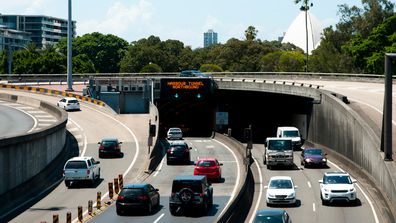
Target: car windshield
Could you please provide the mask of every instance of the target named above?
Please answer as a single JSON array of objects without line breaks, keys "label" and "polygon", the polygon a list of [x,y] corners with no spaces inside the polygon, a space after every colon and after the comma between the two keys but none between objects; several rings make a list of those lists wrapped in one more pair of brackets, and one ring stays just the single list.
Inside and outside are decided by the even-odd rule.
[{"label": "car windshield", "polygon": [[325,176],[323,182],[325,184],[351,184],[352,182],[349,176],[344,175],[341,175],[337,176]]},{"label": "car windshield", "polygon": [[115,141],[102,141],[102,145],[105,146],[116,146],[117,144],[117,142]]},{"label": "car windshield", "polygon": [[306,155],[321,155],[323,154],[321,150],[313,149],[305,149],[304,152]]},{"label": "car windshield", "polygon": [[292,184],[290,180],[286,180],[280,179],[282,180],[272,180],[269,185],[269,188],[272,189],[289,189],[293,188]]},{"label": "car windshield", "polygon": [[68,162],[65,168],[66,169],[86,169],[87,167],[86,162],[84,161],[72,161]]},{"label": "car windshield", "polygon": [[269,150],[289,150],[291,147],[291,141],[289,140],[270,140],[269,143],[268,148],[269,146]]},{"label": "car windshield", "polygon": [[69,100],[68,103],[73,103],[71,104],[78,103],[78,101],[76,100]]},{"label": "car windshield", "polygon": [[173,151],[182,151],[186,150],[187,147],[182,145],[174,145],[176,146],[171,146],[170,150],[171,149]]},{"label": "car windshield", "polygon": [[139,188],[124,188],[120,193],[121,196],[135,196],[143,194],[143,189]]},{"label": "car windshield", "polygon": [[255,221],[254,219],[254,223],[284,223],[284,222],[281,215],[272,216],[272,215],[270,216],[256,216]]},{"label": "car windshield", "polygon": [[193,190],[193,191],[197,193],[201,193],[202,191],[202,186],[201,181],[184,180],[180,180],[178,181],[174,181],[173,185],[172,186],[172,190],[173,192],[177,192],[184,188],[189,188]]},{"label": "car windshield", "polygon": [[198,164],[198,166],[203,167],[211,167],[216,165],[214,161],[199,161]]},{"label": "car windshield", "polygon": [[294,130],[287,130],[289,131],[284,131],[283,136],[284,137],[297,137],[299,136],[298,131]]}]

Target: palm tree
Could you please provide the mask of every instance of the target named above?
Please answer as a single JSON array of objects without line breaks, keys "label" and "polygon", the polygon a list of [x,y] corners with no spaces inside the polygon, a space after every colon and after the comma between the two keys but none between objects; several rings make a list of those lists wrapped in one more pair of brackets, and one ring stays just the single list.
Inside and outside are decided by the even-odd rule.
[{"label": "palm tree", "polygon": [[313,5],[313,3],[311,3],[309,4],[310,1],[308,0],[295,0],[295,4],[302,3],[302,6],[300,8],[301,11],[305,11],[305,19],[306,37],[306,62],[305,71],[308,72],[308,28],[307,15],[308,11]]},{"label": "palm tree", "polygon": [[245,34],[246,40],[251,41],[255,40],[256,37],[258,32],[254,26],[250,26],[246,29],[248,30],[245,30]]}]

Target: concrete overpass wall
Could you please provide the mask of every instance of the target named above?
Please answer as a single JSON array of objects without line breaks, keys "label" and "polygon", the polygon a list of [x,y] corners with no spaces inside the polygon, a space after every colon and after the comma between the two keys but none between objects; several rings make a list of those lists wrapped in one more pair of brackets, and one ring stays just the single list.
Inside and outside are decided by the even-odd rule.
[{"label": "concrete overpass wall", "polygon": [[347,158],[345,164],[364,171],[371,179],[370,179],[377,187],[382,194],[390,200],[394,214],[396,211],[396,167],[394,162],[385,162],[383,152],[380,152],[380,140],[368,125],[357,113],[344,103],[342,98],[327,91],[321,90],[313,86],[298,86],[285,83],[264,83],[257,80],[253,82],[230,80],[221,80],[216,82],[220,89],[241,89],[255,91],[265,91],[275,93],[289,94],[313,98],[313,108],[308,127],[308,140],[327,147],[334,151],[340,158]]},{"label": "concrete overpass wall", "polygon": [[66,131],[67,113],[59,109],[54,105],[27,97],[5,94],[0,94],[0,100],[13,101],[46,110],[57,117],[58,121],[54,124],[39,131],[26,134],[17,135],[12,137],[4,138],[0,138],[0,196],[6,193],[14,188],[30,179],[45,169],[50,162],[58,156],[64,147],[66,138]]}]

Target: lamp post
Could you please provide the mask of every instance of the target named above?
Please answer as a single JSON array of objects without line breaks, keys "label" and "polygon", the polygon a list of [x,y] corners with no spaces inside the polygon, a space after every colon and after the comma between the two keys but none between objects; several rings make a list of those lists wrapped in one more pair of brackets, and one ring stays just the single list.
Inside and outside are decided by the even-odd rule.
[{"label": "lamp post", "polygon": [[73,91],[72,84],[72,38],[73,32],[72,13],[72,5],[71,0],[68,0],[68,29],[67,48],[67,82],[68,86],[66,90],[67,91]]},{"label": "lamp post", "polygon": [[300,8],[301,11],[305,11],[305,20],[306,38],[306,57],[305,68],[305,72],[308,72],[308,38],[308,9],[309,11],[310,7],[313,7],[313,3],[310,3],[309,5],[309,0],[295,0],[296,5],[297,4],[301,2],[303,2],[303,4]]}]

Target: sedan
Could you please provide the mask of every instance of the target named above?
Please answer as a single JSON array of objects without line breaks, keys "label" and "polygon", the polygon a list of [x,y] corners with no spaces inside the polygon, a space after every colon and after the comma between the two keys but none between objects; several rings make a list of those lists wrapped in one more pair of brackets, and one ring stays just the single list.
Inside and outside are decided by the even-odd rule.
[{"label": "sedan", "polygon": [[62,108],[67,111],[72,110],[80,110],[80,105],[77,99],[73,97],[67,97],[63,98],[57,102],[57,106],[61,108]]},{"label": "sedan", "polygon": [[268,186],[264,187],[267,188],[266,199],[267,206],[269,206],[273,204],[289,204],[296,205],[296,193],[295,189],[298,187],[294,185],[294,183],[290,176],[273,176],[275,177],[271,177]]},{"label": "sedan", "polygon": [[169,147],[166,152],[167,152],[167,163],[168,165],[174,162],[180,162],[188,164],[190,164],[191,160],[190,151],[192,148],[188,146],[188,144],[183,140],[177,140],[175,141],[171,141]]},{"label": "sedan", "polygon": [[145,210],[147,214],[151,214],[154,207],[158,208],[160,204],[160,197],[159,190],[155,188],[150,184],[146,183],[141,184],[133,184],[125,185],[122,189],[117,198],[116,203],[116,212],[119,216],[138,209],[141,210],[141,209]]},{"label": "sedan", "polygon": [[102,142],[98,142],[99,146],[99,158],[101,158],[105,156],[115,156],[120,157],[122,156],[121,147],[122,142],[119,142],[117,138],[104,138],[100,141]]},{"label": "sedan", "polygon": [[301,158],[301,165],[303,165],[305,167],[314,165],[325,166],[327,165],[327,160],[326,155],[328,155],[321,150],[323,149],[315,148],[305,148],[301,153],[300,160]]},{"label": "sedan", "polygon": [[174,128],[169,128],[167,134],[167,139],[169,140],[178,139],[182,139],[183,136],[182,131],[181,129],[177,127],[172,127]]},{"label": "sedan", "polygon": [[291,217],[290,216],[285,210],[279,209],[268,209],[266,210],[258,210],[256,213],[253,223],[292,223]]},{"label": "sedan", "polygon": [[203,175],[207,176],[208,179],[217,181],[218,182],[220,181],[222,177],[221,172],[221,166],[224,164],[217,162],[219,161],[215,158],[200,158],[196,163],[194,170],[194,175]]}]

